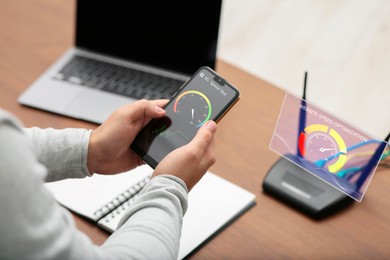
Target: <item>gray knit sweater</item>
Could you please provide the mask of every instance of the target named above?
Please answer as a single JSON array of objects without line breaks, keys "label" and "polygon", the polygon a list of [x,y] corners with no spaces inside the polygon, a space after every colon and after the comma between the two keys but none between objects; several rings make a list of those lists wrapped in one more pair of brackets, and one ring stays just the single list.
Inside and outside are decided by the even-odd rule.
[{"label": "gray knit sweater", "polygon": [[121,221],[122,225],[102,246],[97,246],[92,243],[89,238],[77,229],[70,213],[58,204],[52,195],[44,186],[44,181],[53,181],[68,178],[82,178],[90,175],[86,166],[86,162],[90,131],[79,129],[68,129],[62,130],[33,128],[23,129],[17,119],[0,109],[0,259],[177,259],[183,216],[187,208],[187,190],[184,182],[173,176],[166,175],[153,178],[143,189],[139,198]]}]

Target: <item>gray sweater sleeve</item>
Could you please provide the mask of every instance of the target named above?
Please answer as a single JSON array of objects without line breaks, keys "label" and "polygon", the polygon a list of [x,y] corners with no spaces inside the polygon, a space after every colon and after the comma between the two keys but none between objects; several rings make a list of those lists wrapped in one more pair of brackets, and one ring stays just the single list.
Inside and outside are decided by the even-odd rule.
[{"label": "gray sweater sleeve", "polygon": [[55,181],[68,178],[82,178],[90,175],[86,165],[89,139],[91,131],[83,129],[74,129],[70,128],[61,130],[57,130],[52,128],[44,129],[35,127],[31,128],[25,128],[24,130],[32,143],[34,150],[39,162],[47,167],[48,173],[46,177],[46,181]]},{"label": "gray sweater sleeve", "polygon": [[[66,167],[68,162],[72,171],[79,172],[85,163],[84,159],[70,158],[60,162],[58,167],[50,162],[44,154],[51,154],[49,147],[37,148],[37,144],[30,140],[15,119],[8,114],[0,110],[0,229],[0,259],[151,259],[175,259],[178,255],[182,218],[187,207],[187,191],[184,183],[178,178],[171,176],[161,176],[153,178],[144,188],[139,198],[123,219],[121,228],[112,234],[106,242],[100,247],[93,244],[90,239],[77,229],[69,212],[59,205],[44,185],[44,180],[48,174],[48,170],[43,163],[48,163],[55,176],[74,176],[74,173],[66,174]],[[74,145],[78,142],[63,142],[59,136],[58,141],[63,144],[64,152],[67,148],[66,145]],[[86,138],[78,137],[83,142],[77,145],[85,147]],[[83,148],[73,148],[82,151]],[[77,173],[75,177],[82,177]],[[44,135],[44,131],[39,134]]]}]

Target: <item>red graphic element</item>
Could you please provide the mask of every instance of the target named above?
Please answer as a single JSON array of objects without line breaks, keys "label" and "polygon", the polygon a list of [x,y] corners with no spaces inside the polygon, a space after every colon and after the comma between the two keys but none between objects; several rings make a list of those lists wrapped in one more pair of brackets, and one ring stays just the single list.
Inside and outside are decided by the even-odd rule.
[{"label": "red graphic element", "polygon": [[304,147],[306,139],[306,134],[303,132],[301,132],[299,137],[298,144],[298,148],[301,155],[303,158],[305,155],[305,147]]}]

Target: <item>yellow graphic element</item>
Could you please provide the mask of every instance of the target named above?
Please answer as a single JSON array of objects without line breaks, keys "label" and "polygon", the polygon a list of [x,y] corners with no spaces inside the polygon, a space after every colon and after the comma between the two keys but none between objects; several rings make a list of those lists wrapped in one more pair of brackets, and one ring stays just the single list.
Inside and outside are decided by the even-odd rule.
[{"label": "yellow graphic element", "polygon": [[308,126],[304,129],[305,133],[309,135],[314,132],[323,132],[327,133],[329,127],[325,125],[319,124],[314,124],[309,126]]},{"label": "yellow graphic element", "polygon": [[307,126],[304,130],[304,132],[308,135],[315,132],[322,132],[327,134],[335,140],[338,147],[339,151],[337,155],[338,157],[337,161],[330,165],[328,167],[329,172],[334,173],[338,172],[345,164],[347,160],[347,150],[346,145],[343,139],[337,131],[325,125],[321,124],[312,124],[314,125]]},{"label": "yellow graphic element", "polygon": [[346,157],[347,150],[346,145],[344,141],[337,131],[336,133],[336,131],[334,129],[330,129],[329,134],[332,138],[333,137],[337,144],[339,148],[339,153],[338,160],[333,164],[328,166],[329,173],[330,172],[335,173],[337,172],[343,167],[347,160],[347,155]]}]

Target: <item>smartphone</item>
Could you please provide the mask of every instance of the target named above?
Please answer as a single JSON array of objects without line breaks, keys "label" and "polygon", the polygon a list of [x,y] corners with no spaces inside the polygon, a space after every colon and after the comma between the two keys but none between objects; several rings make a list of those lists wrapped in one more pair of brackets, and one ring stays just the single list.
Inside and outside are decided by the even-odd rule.
[{"label": "smartphone", "polygon": [[136,137],[131,146],[134,152],[138,154],[145,162],[153,168],[169,153],[177,148],[187,144],[192,140],[201,126],[210,120],[219,121],[226,113],[239,99],[240,94],[238,89],[232,85],[210,68],[205,66],[199,69],[190,79],[186,81],[172,97],[165,107],[166,114],[163,118],[153,119],[144,127]]}]

